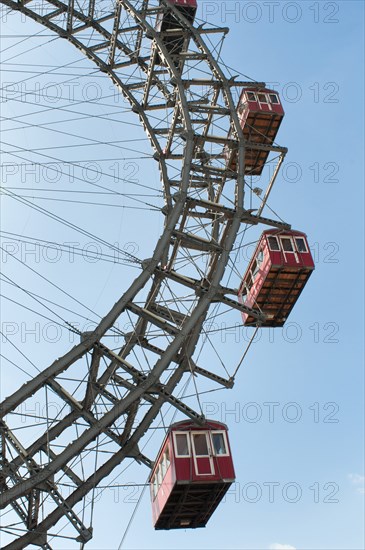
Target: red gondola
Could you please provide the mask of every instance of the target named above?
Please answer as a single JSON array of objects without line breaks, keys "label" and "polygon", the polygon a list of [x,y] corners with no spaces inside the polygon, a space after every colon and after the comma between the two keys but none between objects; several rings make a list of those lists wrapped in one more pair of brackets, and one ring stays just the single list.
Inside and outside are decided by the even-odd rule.
[{"label": "red gondola", "polygon": [[[257,90],[253,89],[243,89],[237,109],[241,126],[246,140],[254,144],[267,145],[271,146],[274,142],[281,123],[284,116],[284,111],[278,94],[276,91],[268,89]],[[269,150],[260,150],[252,148],[248,146],[246,150],[245,159],[245,174],[250,175],[261,175],[264,166],[270,152]],[[226,148],[225,155],[229,169],[233,170],[237,170],[237,153]]]},{"label": "red gondola", "polygon": [[[243,278],[238,295],[239,301],[250,308],[261,310],[268,318],[262,325],[268,327],[282,327],[285,322],[314,269],[314,264],[305,233],[297,231],[267,230],[262,234],[252,259]],[[249,326],[255,325],[257,321],[247,313],[242,313],[244,325]]]},{"label": "red gondola", "polygon": [[235,478],[233,463],[228,438],[228,429],[226,425],[215,421],[208,421],[202,426],[198,425],[191,421],[182,421],[172,425],[167,434],[158,455],[149,480],[150,484],[154,529],[164,529],[195,528],[204,527]]},{"label": "red gondola", "polygon": [[[168,11],[163,13],[161,12],[158,16],[155,29],[159,32],[164,33],[163,42],[168,51],[169,54],[173,56],[179,56],[184,48],[185,37],[181,31],[181,23],[176,19],[171,11]],[[173,4],[190,23],[194,23],[195,16],[197,9],[197,0],[167,0],[172,4]],[[161,61],[159,54],[156,55],[156,63],[160,65]]]}]

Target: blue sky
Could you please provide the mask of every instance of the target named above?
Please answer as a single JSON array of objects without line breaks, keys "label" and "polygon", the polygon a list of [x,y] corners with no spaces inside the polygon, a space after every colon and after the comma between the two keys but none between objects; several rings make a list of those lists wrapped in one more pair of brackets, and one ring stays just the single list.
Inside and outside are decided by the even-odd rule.
[{"label": "blue sky", "polygon": [[[286,114],[277,141],[290,149],[270,201],[270,207],[294,227],[307,233],[315,255],[316,270],[284,328],[261,332],[250,351],[233,390],[202,395],[202,408],[213,418],[228,423],[238,480],[204,531],[153,532],[148,490],[144,492],[122,547],[126,549],[155,549],[330,550],[359,550],[364,548],[364,367],[363,354],[364,126],[364,6],[362,2],[199,2],[198,17],[231,28],[221,54],[227,65],[250,77],[273,84],[282,97]],[[137,121],[98,74],[90,75],[91,65],[63,41],[47,36],[27,40],[27,49],[6,36],[36,34],[41,28],[16,16],[8,17],[2,28],[2,49],[7,49],[2,80],[8,85],[32,75],[18,72],[26,69],[13,62],[40,65],[70,65],[54,75],[29,79],[24,89],[7,87],[7,101],[1,104],[2,116],[11,117],[39,109],[35,82],[57,82],[63,91],[72,90],[76,98],[101,91],[112,96],[107,103],[99,98],[92,104],[98,117],[115,110],[115,121],[88,118],[76,127],[93,140],[123,142],[131,151],[99,145],[67,150],[68,160],[92,163],[94,159],[122,159],[106,161],[103,168],[111,182],[115,173],[138,184],[147,182],[156,193],[160,186],[155,166],[147,157],[148,145],[143,139],[141,128],[123,123]],[[14,254],[53,280],[101,315],[115,301],[137,270],[77,257],[53,261],[41,249],[21,248]],[[52,211],[88,226],[89,230],[141,258],[147,257],[163,227],[158,212],[107,208],[87,211],[76,204],[52,204]],[[131,483],[131,487],[107,488],[96,504],[93,539],[87,547],[94,549],[117,549],[148,475],[146,468],[132,464],[118,483]],[[11,302],[3,302],[2,331],[42,369],[72,344],[70,335],[36,316]],[[70,177],[52,183],[53,171],[27,175],[25,162],[63,162],[58,150],[43,151],[52,158],[30,156],[18,149],[80,143],[70,136],[49,134],[42,129],[4,131],[2,141],[18,146],[17,157],[3,155],[3,184],[30,183],[34,187],[43,181],[73,189]],[[1,202],[2,230],[66,243],[80,240],[82,248],[90,241],[77,239],[70,229],[54,227],[19,204],[5,197]],[[16,261],[3,254],[4,273],[42,293],[49,287]],[[234,362],[247,341],[248,332],[239,327],[223,335],[221,345],[228,363]],[[48,112],[31,116],[32,123],[65,121],[69,116],[49,108],[66,104],[52,99],[58,88],[40,98]],[[3,398],[25,381],[25,375],[4,360],[0,392]],[[8,341],[2,341],[3,354],[32,374],[36,371]],[[82,73],[81,87],[67,88],[61,83]],[[54,290],[52,296],[71,308],[72,302]],[[162,439],[157,429],[150,447],[156,451]],[[62,122],[58,125],[66,132],[75,132],[75,124]],[[19,90],[23,99],[30,95],[35,106],[19,100]],[[161,198],[151,195],[151,203],[158,205]],[[87,283],[91,271],[95,287]],[[76,168],[76,179],[85,176]],[[66,548],[60,541],[54,548]],[[90,181],[94,169],[90,163]]]}]

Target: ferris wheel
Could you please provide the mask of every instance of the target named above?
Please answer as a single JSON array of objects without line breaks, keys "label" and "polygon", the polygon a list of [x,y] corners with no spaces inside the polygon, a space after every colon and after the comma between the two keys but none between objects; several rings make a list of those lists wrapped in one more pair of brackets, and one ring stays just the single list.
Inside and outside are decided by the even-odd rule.
[{"label": "ferris wheel", "polygon": [[[223,364],[199,364],[200,351],[207,340],[205,323],[225,311],[234,311],[240,323],[252,328],[252,336],[241,356],[243,361],[259,326],[282,327],[314,267],[305,235],[277,217],[264,217],[263,212],[288,149],[276,144],[275,139],[284,114],[278,94],[260,82],[229,76],[220,58],[220,50],[228,29],[198,23],[197,0],[119,0],[115,3],[91,0],[85,2],[52,0],[20,2],[1,0],[10,10],[17,10],[71,43],[107,77],[128,102],[148,137],[160,174],[164,203],[160,211],[164,229],[149,257],[142,260],[126,251],[126,259],[138,265],[138,276],[124,284],[124,292],[92,331],[80,332],[78,343],[1,402],[1,509],[10,510],[7,534],[13,539],[4,547],[13,550],[33,545],[50,549],[49,532],[62,521],[69,524],[71,537],[85,545],[92,537],[92,527],[77,511],[79,506],[123,461],[132,460],[156,472],[155,457],[144,454],[143,445],[147,434],[167,407],[189,420],[197,433],[208,424],[204,414],[186,403],[184,389],[187,379],[192,380],[198,403],[201,381],[206,389],[233,388],[239,364],[227,372]],[[44,400],[45,390],[52,391],[65,406],[60,414],[45,426],[43,434],[28,442],[12,429],[12,412],[35,396]],[[245,230],[253,225],[265,230],[238,285],[229,285],[237,251],[244,245]],[[124,344],[113,350],[107,337],[124,318],[130,327],[123,335]],[[274,167],[263,190],[249,184],[250,176],[260,175],[268,161]],[[63,375],[76,367],[82,374],[84,384],[73,390]],[[229,448],[222,425],[216,439],[221,446],[217,454]],[[113,451],[103,456],[97,443],[100,436]],[[11,529],[15,516],[22,524],[22,532]],[[165,470],[172,462],[163,452]],[[156,491],[156,477],[152,477],[152,491]],[[185,517],[180,526],[190,527]],[[67,492],[62,483],[67,478]]]}]

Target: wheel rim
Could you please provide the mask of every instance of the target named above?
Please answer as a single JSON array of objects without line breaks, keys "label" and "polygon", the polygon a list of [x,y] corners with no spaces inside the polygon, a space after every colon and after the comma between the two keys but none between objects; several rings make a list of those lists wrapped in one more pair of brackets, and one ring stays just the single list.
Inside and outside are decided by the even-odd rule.
[{"label": "wheel rim", "polygon": [[[1,406],[2,418],[45,387],[49,387],[71,407],[71,413],[64,416],[23,452],[8,423],[2,422],[3,449],[9,444],[19,455],[9,462],[4,449],[2,455],[4,469],[9,479],[1,496],[1,507],[10,505],[21,515],[22,500],[25,495],[29,515],[39,506],[40,485],[54,503],[54,510],[35,526],[28,522],[28,532],[8,546],[20,549],[33,542],[47,548],[47,532],[62,518],[67,517],[75,529],[80,540],[86,542],[92,534],[73,511],[74,505],[82,499],[127,456],[151,466],[150,460],[141,453],[138,445],[166,402],[199,423],[205,418],[176,397],[174,393],[186,373],[201,376],[221,386],[232,387],[234,378],[226,379],[195,364],[193,359],[210,306],[217,302],[244,312],[244,307],[228,295],[234,293],[222,283],[242,223],[256,224],[261,222],[278,227],[287,225],[255,216],[244,208],[244,160],[245,144],[232,94],[232,86],[245,86],[227,78],[202,38],[207,30],[193,28],[169,2],[120,1],[108,18],[114,21],[112,32],[93,17],[95,5],[92,1],[84,12],[77,11],[73,3],[47,2],[48,13],[41,15],[32,5],[3,0],[3,4],[21,12],[65,38],[96,64],[102,72],[108,75],[136,112],[153,148],[159,166],[164,192],[165,206],[163,210],[165,225],[151,258],[141,263],[141,272],[92,333],[82,335],[82,341],[32,380],[4,400]],[[74,491],[65,500],[52,482],[53,476],[70,470],[69,464],[102,433],[121,447],[113,456],[79,483],[73,475]],[[157,15],[170,8],[189,36],[193,52],[177,68],[153,24]],[[72,399],[56,378],[70,367],[88,356],[90,360],[88,388],[82,401]],[[133,317],[133,326],[123,347],[116,354],[103,341],[104,335],[127,310]],[[81,418],[90,426],[59,455],[52,454],[52,441]],[[193,70],[193,63],[202,64],[210,74],[208,91],[192,101],[191,88],[198,86],[196,77],[187,78]],[[234,174],[226,170],[223,147],[232,142],[238,150],[238,171]],[[162,101],[168,116],[168,134],[152,124],[149,114],[157,112]],[[155,356],[154,364],[148,372],[128,359],[132,352],[141,354],[147,352]],[[88,48],[78,37],[80,31],[90,29],[100,37],[100,43]],[[109,410],[98,419],[92,412],[100,394],[110,402]],[[145,40],[146,34],[152,37],[150,61],[137,54],[139,43]],[[118,72],[127,65],[139,69],[133,81],[124,82]],[[181,175],[178,182],[172,180],[170,163],[181,162]],[[154,56],[157,50],[167,72],[160,78]],[[199,268],[195,260],[188,261],[191,249],[204,259],[204,269]],[[118,434],[111,428],[117,419],[125,419],[124,430]],[[36,460],[40,453],[47,453],[49,465],[43,469]],[[228,181],[234,182],[227,206],[223,191]],[[141,289],[148,292],[144,307],[136,303]],[[137,415],[141,401],[149,405],[148,411],[139,419]],[[189,291],[189,307],[180,308],[180,303]],[[132,20],[136,29],[123,32],[122,23],[132,26]],[[99,371],[101,358],[109,363],[103,372]],[[117,397],[116,386],[125,392],[122,398]],[[155,330],[159,330],[158,345],[154,341]],[[259,324],[263,315],[254,311]]]}]

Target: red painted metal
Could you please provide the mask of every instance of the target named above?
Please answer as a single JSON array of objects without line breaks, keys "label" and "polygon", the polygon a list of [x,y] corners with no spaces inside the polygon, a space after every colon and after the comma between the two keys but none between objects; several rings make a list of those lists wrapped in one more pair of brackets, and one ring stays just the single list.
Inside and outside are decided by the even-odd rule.
[{"label": "red painted metal", "polygon": [[[237,109],[242,130],[245,138],[249,143],[263,145],[273,145],[283,118],[285,113],[278,94],[275,90],[267,89],[258,90],[246,88],[242,91]],[[261,175],[263,169],[268,157],[270,151],[266,151],[255,149],[247,145],[245,157],[245,174],[250,175]],[[232,170],[237,170],[237,152],[226,148],[225,152],[225,156],[228,166]]]},{"label": "red painted metal", "polygon": [[153,515],[153,521],[155,529],[164,529],[193,528],[204,527],[235,478],[232,456],[227,433],[228,429],[226,425],[219,422],[208,420],[204,425],[200,426],[191,421],[184,421],[171,425],[159,452],[150,477],[151,496]]},{"label": "red painted metal", "polygon": [[[238,294],[239,301],[248,307],[261,310],[268,318],[261,326],[274,327],[283,326],[315,267],[307,239],[304,233],[297,231],[267,230],[262,235],[243,278]],[[249,326],[255,326],[257,321],[247,313],[242,313],[244,325]]]}]

